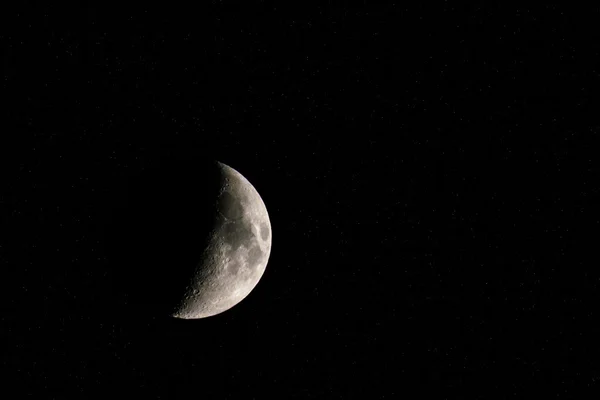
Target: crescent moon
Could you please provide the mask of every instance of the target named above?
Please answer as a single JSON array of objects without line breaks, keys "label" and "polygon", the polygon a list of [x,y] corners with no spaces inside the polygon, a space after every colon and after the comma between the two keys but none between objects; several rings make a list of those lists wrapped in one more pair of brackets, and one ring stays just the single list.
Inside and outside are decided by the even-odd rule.
[{"label": "crescent moon", "polygon": [[235,169],[218,162],[222,185],[218,193],[217,210],[214,227],[203,250],[201,260],[197,265],[180,301],[172,316],[181,319],[197,319],[217,315],[231,308],[243,300],[255,288],[265,271],[271,250],[272,236],[270,220],[265,204],[253,185]]}]

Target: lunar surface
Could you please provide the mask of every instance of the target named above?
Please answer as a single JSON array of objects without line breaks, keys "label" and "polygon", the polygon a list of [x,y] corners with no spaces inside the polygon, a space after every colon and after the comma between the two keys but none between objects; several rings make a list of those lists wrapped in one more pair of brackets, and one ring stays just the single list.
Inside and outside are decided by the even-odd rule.
[{"label": "lunar surface", "polygon": [[200,247],[201,256],[184,291],[183,295],[172,316],[181,319],[193,319],[209,317],[224,312],[242,301],[255,287],[263,275],[270,255],[272,234],[269,217],[264,202],[249,181],[234,169],[222,163],[218,163],[221,176],[221,184],[216,201],[216,213],[213,228],[203,249]]}]

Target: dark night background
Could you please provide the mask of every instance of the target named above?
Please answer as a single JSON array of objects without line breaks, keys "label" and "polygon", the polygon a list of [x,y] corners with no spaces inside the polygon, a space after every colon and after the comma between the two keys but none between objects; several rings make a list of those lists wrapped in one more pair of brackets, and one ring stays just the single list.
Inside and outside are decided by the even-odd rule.
[{"label": "dark night background", "polygon": [[[24,5],[3,12],[3,55],[0,160],[1,365],[4,390],[39,398],[102,398],[113,393],[151,398],[337,398],[390,399],[413,393],[419,398],[486,398],[576,397],[597,390],[600,384],[599,259],[594,249],[599,226],[597,148],[600,126],[596,98],[600,74],[596,11],[548,5],[530,9],[506,5],[417,7],[335,5],[280,7],[267,2],[212,2],[201,7],[100,5],[76,8]],[[131,265],[108,245],[128,203],[127,178],[178,153],[213,157],[237,169],[257,188],[270,213],[274,244],[265,274],[251,295],[230,311],[201,321],[175,321],[132,310],[121,294]],[[147,219],[161,227],[169,210],[193,214],[192,206],[178,203],[175,184],[160,197],[167,206],[148,211]],[[152,260],[161,250],[163,229],[157,229],[150,247],[139,254],[139,267],[162,272]],[[197,189],[187,170],[173,178],[182,188]]]}]

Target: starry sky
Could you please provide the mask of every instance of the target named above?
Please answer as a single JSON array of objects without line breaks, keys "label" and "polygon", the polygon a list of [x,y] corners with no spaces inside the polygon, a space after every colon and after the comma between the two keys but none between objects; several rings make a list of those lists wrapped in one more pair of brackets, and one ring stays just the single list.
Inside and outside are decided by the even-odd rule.
[{"label": "starry sky", "polygon": [[[597,389],[600,373],[597,255],[592,252],[600,219],[595,202],[599,189],[596,156],[599,130],[596,99],[600,47],[594,28],[598,10],[572,10],[551,4],[533,9],[508,6],[412,6],[392,2],[385,6],[324,4],[283,7],[267,2],[210,1],[200,7],[103,5],[73,7],[22,5],[6,11],[7,28],[2,34],[3,61],[0,154],[0,262],[2,266],[0,330],[3,377],[23,395],[44,398],[102,398],[115,393],[149,398],[256,399],[264,398],[391,399],[410,392],[425,398],[514,398],[544,394],[567,397]],[[257,189],[269,210],[274,242],[267,270],[254,291],[236,307],[218,316],[191,322],[152,316],[153,299],[148,299],[148,313],[132,311],[119,293],[132,262],[152,271],[170,271],[153,261],[154,247],[128,262],[108,250],[118,212],[127,206],[127,179],[168,156],[181,154],[216,159],[240,171]],[[168,192],[162,194],[169,206],[147,215],[154,222],[181,203]],[[195,187],[188,170],[174,178],[180,186]],[[162,243],[159,228],[152,243]]]}]

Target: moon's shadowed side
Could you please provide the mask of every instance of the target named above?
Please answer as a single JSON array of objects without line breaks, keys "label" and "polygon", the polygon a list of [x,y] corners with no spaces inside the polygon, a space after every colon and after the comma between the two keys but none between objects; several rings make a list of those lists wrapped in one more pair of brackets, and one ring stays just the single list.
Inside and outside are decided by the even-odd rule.
[{"label": "moon's shadowed side", "polygon": [[203,160],[195,161],[167,158],[157,165],[129,179],[120,206],[113,210],[106,232],[107,240],[107,252],[111,269],[114,295],[120,298],[123,312],[137,316],[167,316],[171,314],[180,300],[206,245],[208,236],[216,221],[218,194],[223,182],[223,176],[216,162]]}]

